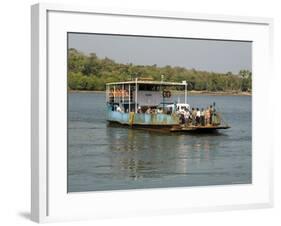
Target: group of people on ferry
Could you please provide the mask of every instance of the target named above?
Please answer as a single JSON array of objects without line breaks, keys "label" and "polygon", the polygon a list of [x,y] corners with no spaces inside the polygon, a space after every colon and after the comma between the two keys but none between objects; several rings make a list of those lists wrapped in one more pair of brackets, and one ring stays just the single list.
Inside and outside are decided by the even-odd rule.
[{"label": "group of people on ferry", "polygon": [[180,124],[187,124],[197,126],[201,126],[216,125],[220,124],[220,121],[219,116],[216,112],[216,110],[211,104],[210,106],[204,109],[205,108],[201,108],[201,110],[198,108],[193,108],[190,110],[188,109],[184,111],[178,112],[178,113],[180,117]]},{"label": "group of people on ferry", "polygon": [[[191,110],[188,108],[184,108],[184,110],[180,110],[176,111],[176,114],[179,115],[180,124],[183,124],[197,126],[220,125],[220,119],[219,114],[217,114],[216,110],[213,106],[213,105],[208,106],[210,107],[205,108],[201,108],[201,110],[198,108],[192,108]],[[154,108],[148,107],[148,108],[144,110],[140,107],[137,108],[137,113],[141,114],[145,113],[146,114],[171,114],[173,109],[169,109],[165,111],[164,110],[163,108]],[[124,112],[128,112],[128,108],[127,111],[125,111],[120,106],[116,106],[116,111],[120,112]]]}]

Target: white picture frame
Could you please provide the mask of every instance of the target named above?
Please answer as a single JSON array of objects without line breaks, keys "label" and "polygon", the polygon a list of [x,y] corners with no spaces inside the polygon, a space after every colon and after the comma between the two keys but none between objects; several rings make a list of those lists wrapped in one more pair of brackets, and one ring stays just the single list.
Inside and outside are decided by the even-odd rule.
[{"label": "white picture frame", "polygon": [[[269,83],[272,76],[272,37],[273,19],[246,17],[198,14],[193,14],[182,12],[171,12],[136,10],[93,8],[40,3],[32,6],[31,18],[32,26],[31,40],[32,48],[32,107],[31,111],[32,115],[31,176],[32,181],[31,192],[31,219],[37,222],[46,222],[64,220],[74,220],[104,218],[141,215],[165,214],[232,209],[242,209],[272,207],[273,203],[273,178],[272,141],[269,133],[264,133],[267,126],[259,122],[263,116],[268,118],[268,124],[272,120],[267,111],[263,112],[257,111],[260,105],[267,110],[268,102]],[[253,140],[253,165],[252,169],[253,177],[253,183],[249,185],[234,185],[160,189],[101,192],[88,192],[68,194],[66,188],[66,87],[66,32],[78,32],[93,33],[109,33],[160,36],[165,36],[231,40],[242,40],[253,41],[253,126],[252,130]],[[184,29],[179,28],[188,26],[188,31]],[[63,75],[54,77],[54,73]],[[262,78],[266,73],[266,81]],[[131,205],[132,201],[139,205]],[[149,200],[149,206],[145,200]],[[153,29],[157,25],[157,30]]]}]

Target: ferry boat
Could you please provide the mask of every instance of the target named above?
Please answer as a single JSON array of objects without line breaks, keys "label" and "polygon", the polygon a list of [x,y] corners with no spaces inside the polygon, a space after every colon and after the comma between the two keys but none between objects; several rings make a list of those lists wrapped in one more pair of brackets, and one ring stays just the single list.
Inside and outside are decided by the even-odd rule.
[{"label": "ferry boat", "polygon": [[[211,113],[209,121],[203,120],[203,122],[192,117],[191,107],[187,102],[187,82],[183,81],[182,83],[159,81],[153,81],[149,79],[136,79],[130,81],[107,83],[106,86],[106,117],[108,122],[130,127],[156,131],[179,132],[212,132],[217,130],[231,128],[228,124],[223,121],[220,112],[217,112],[214,104],[210,107],[209,112]],[[179,100],[175,100],[174,93],[180,92],[178,91],[184,92],[184,101],[182,104]],[[191,116],[185,117],[187,114]]]}]

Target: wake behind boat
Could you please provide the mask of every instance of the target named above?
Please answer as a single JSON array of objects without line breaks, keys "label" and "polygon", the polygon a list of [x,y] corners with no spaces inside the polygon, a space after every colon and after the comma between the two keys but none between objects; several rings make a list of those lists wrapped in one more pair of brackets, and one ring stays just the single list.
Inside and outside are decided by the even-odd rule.
[{"label": "wake behind boat", "polygon": [[[136,79],[130,81],[107,83],[106,88],[107,122],[115,123],[133,128],[147,129],[148,130],[175,132],[211,132],[222,129],[227,129],[231,127],[222,119],[221,113],[216,110],[215,103],[204,109],[195,108],[191,108],[187,101],[187,82],[183,81],[182,83],[158,81],[150,81],[152,80],[142,78],[141,80]],[[184,91],[184,103],[177,101],[173,98],[173,93],[183,91]]]}]

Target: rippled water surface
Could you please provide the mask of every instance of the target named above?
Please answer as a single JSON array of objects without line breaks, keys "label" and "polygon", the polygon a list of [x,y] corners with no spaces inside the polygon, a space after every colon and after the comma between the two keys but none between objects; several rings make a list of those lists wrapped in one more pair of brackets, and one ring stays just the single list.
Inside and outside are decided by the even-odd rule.
[{"label": "rippled water surface", "polygon": [[225,130],[218,134],[201,135],[160,133],[108,126],[105,117],[105,95],[101,93],[70,93],[68,99],[68,191],[72,192],[131,189],[212,185],[243,184],[251,183],[251,96],[188,96],[188,101],[191,106],[205,107],[215,101],[217,109],[221,111],[226,121],[231,125],[231,129]]}]

